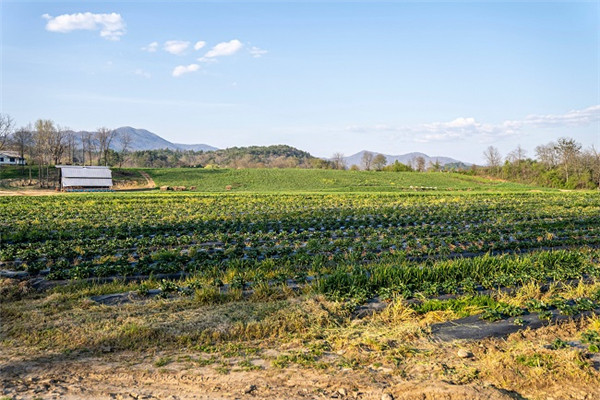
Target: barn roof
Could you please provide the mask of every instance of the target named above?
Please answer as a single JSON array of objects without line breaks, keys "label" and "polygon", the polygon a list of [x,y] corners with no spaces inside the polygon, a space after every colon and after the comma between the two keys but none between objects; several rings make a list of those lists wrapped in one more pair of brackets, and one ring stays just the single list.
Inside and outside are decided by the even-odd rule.
[{"label": "barn roof", "polygon": [[66,178],[104,178],[111,179],[112,175],[111,170],[107,167],[83,166],[64,166],[60,165],[56,167],[61,169],[62,176]]},{"label": "barn roof", "polygon": [[57,165],[56,168],[61,168],[61,182],[63,187],[109,187],[113,186],[111,170],[107,167],[97,166],[73,166]]}]

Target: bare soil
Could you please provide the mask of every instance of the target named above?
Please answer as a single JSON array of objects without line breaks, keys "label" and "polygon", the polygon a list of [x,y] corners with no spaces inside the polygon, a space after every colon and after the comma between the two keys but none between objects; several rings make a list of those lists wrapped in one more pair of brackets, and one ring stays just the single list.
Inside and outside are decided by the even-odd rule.
[{"label": "bare soil", "polygon": [[394,399],[451,399],[455,400],[480,399],[501,400],[516,398],[505,392],[492,386],[472,385],[454,385],[441,381],[408,381],[387,371],[368,370],[362,371],[344,370],[335,372],[320,372],[308,369],[271,369],[256,371],[233,371],[223,375],[208,367],[191,367],[181,363],[172,364],[157,370],[150,361],[151,357],[131,353],[95,356],[75,355],[49,355],[33,357],[14,355],[2,357],[0,382],[5,396],[16,399],[193,399],[203,400],[232,399],[327,399],[331,398],[364,399],[382,399],[383,394],[389,394]]},{"label": "bare soil", "polygon": [[8,190],[0,190],[0,196],[39,196],[54,195],[61,194],[61,192],[54,190],[47,189],[29,188],[30,189]]},{"label": "bare soil", "polygon": [[149,174],[144,171],[139,171],[142,176],[145,180],[146,179],[147,184],[146,185],[147,188],[155,188],[156,186],[156,185],[152,178]]},{"label": "bare soil", "polygon": [[[542,379],[529,380],[524,376],[523,387],[507,383],[515,379],[515,374],[527,373],[522,365],[516,370],[500,361],[517,348],[538,341],[547,342],[558,334],[567,336],[580,330],[581,326],[575,323],[568,323],[512,335],[507,341],[487,340],[471,343],[461,342],[445,345],[439,343],[419,344],[430,348],[427,352],[439,351],[434,360],[412,363],[408,369],[370,366],[321,370],[290,365],[284,368],[276,368],[268,362],[269,358],[276,357],[282,349],[272,348],[254,356],[249,361],[258,370],[240,368],[238,360],[220,361],[221,369],[197,362],[204,357],[193,351],[166,352],[156,348],[141,352],[127,351],[116,352],[109,348],[98,351],[78,350],[70,352],[34,353],[23,348],[4,349],[0,354],[0,399],[159,399],[164,400],[303,399],[426,400],[431,399],[460,400],[506,400],[510,399],[553,400],[569,399],[588,400],[600,398],[600,385],[597,376],[565,382]],[[486,379],[472,379],[465,383],[457,382],[452,375],[461,369],[465,371],[478,369]],[[473,357],[457,358],[456,349],[464,347],[472,351]],[[440,367],[449,371],[445,377],[435,373]],[[157,360],[168,357],[169,361],[158,367]]]}]

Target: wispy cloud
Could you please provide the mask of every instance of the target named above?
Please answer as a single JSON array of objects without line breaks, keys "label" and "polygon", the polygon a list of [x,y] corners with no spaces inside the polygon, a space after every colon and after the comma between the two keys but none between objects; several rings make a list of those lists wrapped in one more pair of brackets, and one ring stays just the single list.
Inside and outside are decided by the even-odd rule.
[{"label": "wispy cloud", "polygon": [[445,122],[435,122],[410,126],[396,126],[384,124],[369,126],[352,125],[345,127],[345,131],[355,133],[386,133],[396,137],[401,137],[422,143],[464,140],[474,139],[481,142],[485,142],[504,137],[523,134],[523,129],[528,127],[539,128],[571,127],[578,126],[587,126],[600,121],[600,104],[580,110],[573,110],[563,114],[529,115],[520,120],[507,120],[499,124],[482,123],[471,117],[461,117]]},{"label": "wispy cloud", "polygon": [[173,77],[178,77],[184,74],[198,71],[200,67],[198,64],[189,64],[191,65],[183,66],[185,65],[176,66],[173,71],[172,74]]},{"label": "wispy cloud", "polygon": [[77,30],[89,30],[91,31],[100,30],[100,36],[108,40],[119,40],[121,36],[125,34],[125,23],[121,15],[116,13],[104,14],[96,14],[89,12],[83,13],[65,14],[54,17],[48,14],[41,15],[47,21],[46,26],[46,30],[52,32],[68,33]]},{"label": "wispy cloud", "polygon": [[194,50],[198,51],[199,50],[205,47],[206,43],[205,41],[197,41],[194,46]]},{"label": "wispy cloud", "polygon": [[143,51],[152,52],[156,52],[158,48],[159,44],[159,43],[155,41],[143,47],[142,48]]},{"label": "wispy cloud", "polygon": [[216,58],[211,58],[201,57],[197,59],[198,62],[205,63],[216,63],[218,62]]},{"label": "wispy cloud", "polygon": [[577,126],[588,125],[592,123],[600,121],[600,105],[595,105],[581,110],[572,110],[564,114],[529,115],[520,121],[506,121],[506,123],[516,126],[523,126],[525,125],[539,127],[568,126]]},{"label": "wispy cloud", "polygon": [[165,42],[163,49],[169,53],[176,55],[180,55],[184,53],[187,49],[191,43],[188,41],[174,40],[170,40]]},{"label": "wispy cloud", "polygon": [[147,79],[151,78],[151,74],[149,72],[145,71],[142,69],[139,68],[134,71],[135,76],[136,75]]},{"label": "wispy cloud", "polygon": [[255,58],[259,58],[268,53],[268,51],[255,46],[253,46],[248,50],[251,55]]},{"label": "wispy cloud", "polygon": [[204,55],[204,58],[211,58],[232,55],[239,51],[243,47],[243,43],[236,39],[234,39],[228,42],[221,42],[216,45]]},{"label": "wispy cloud", "polygon": [[414,135],[415,141],[420,142],[443,141],[465,139],[478,136],[480,140],[492,136],[508,136],[516,133],[515,129],[510,129],[510,127],[498,126],[491,124],[482,123],[477,121],[471,117],[460,117],[448,122],[437,122],[421,125],[410,129]]}]

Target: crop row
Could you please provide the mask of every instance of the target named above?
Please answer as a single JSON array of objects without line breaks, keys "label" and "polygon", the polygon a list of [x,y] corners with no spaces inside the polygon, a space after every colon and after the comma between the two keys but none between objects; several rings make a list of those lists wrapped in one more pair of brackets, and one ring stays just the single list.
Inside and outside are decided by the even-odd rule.
[{"label": "crop row", "polygon": [[305,195],[124,195],[104,194],[0,199],[0,259],[11,268],[34,271],[50,269],[53,278],[68,278],[220,269],[239,266],[261,268],[263,264],[275,269],[320,274],[340,263],[360,263],[409,258],[506,250],[540,248],[567,245],[600,245],[600,197],[594,194],[579,193],[557,194],[522,193],[514,194],[441,195],[436,194],[393,195],[389,194]]}]

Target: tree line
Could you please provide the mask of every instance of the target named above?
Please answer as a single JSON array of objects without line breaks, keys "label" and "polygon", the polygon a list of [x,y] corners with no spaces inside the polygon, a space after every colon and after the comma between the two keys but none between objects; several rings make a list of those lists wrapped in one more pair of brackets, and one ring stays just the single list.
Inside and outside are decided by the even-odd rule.
[{"label": "tree line", "polygon": [[[41,187],[53,186],[53,175],[51,166],[62,164],[79,165],[122,165],[127,159],[128,150],[131,140],[128,134],[119,134],[115,131],[102,126],[93,132],[75,132],[48,119],[39,119],[35,123],[16,128],[13,120],[10,116],[3,114],[0,117],[0,150],[11,150],[16,152],[20,158],[28,160],[29,181],[32,181],[32,169],[35,165],[38,184]],[[121,148],[119,152],[112,150],[111,146],[117,138]],[[25,174],[25,166],[22,166],[23,174]]]},{"label": "tree line", "polygon": [[[429,163],[421,156],[416,157],[406,165],[396,161],[389,165],[384,155],[364,152],[359,165],[346,166],[343,153],[336,153],[328,160],[314,157],[308,153],[286,145],[238,147],[207,152],[190,150],[184,151],[167,149],[131,151],[132,139],[129,134],[102,127],[93,132],[75,132],[50,120],[40,119],[32,124],[17,128],[9,115],[0,114],[0,150],[15,150],[20,157],[28,160],[29,180],[32,181],[32,169],[35,165],[39,186],[44,187],[51,185],[51,166],[59,164],[162,168],[167,167],[218,167],[241,168],[307,168],[365,170],[402,172],[407,171],[439,171],[453,169],[464,171],[464,166],[442,166],[438,161]],[[581,144],[570,138],[564,137],[535,148],[535,158],[529,158],[526,150],[519,145],[503,157],[496,147],[490,145],[483,153],[486,162],[485,166],[472,166],[466,173],[489,176],[502,179],[550,187],[572,189],[585,189],[600,188],[600,152],[593,147],[583,149]]]},{"label": "tree line", "polygon": [[450,166],[442,165],[436,158],[435,162],[430,161],[428,163],[425,158],[421,156],[417,156],[413,158],[406,164],[402,163],[397,160],[393,163],[389,164],[387,158],[383,154],[364,151],[359,164],[353,164],[348,167],[346,164],[343,153],[333,153],[332,160],[334,169],[343,169],[373,171],[409,172],[422,172],[431,171],[435,172],[452,169],[460,169],[460,166]]},{"label": "tree line", "polygon": [[557,140],[535,147],[535,159],[527,157],[527,151],[519,145],[504,157],[495,146],[489,146],[483,153],[487,166],[472,168],[472,172],[479,175],[487,175],[507,180],[515,181],[549,187],[571,189],[589,189],[600,188],[600,152],[593,146],[583,149],[581,144],[572,138],[562,137]]}]

